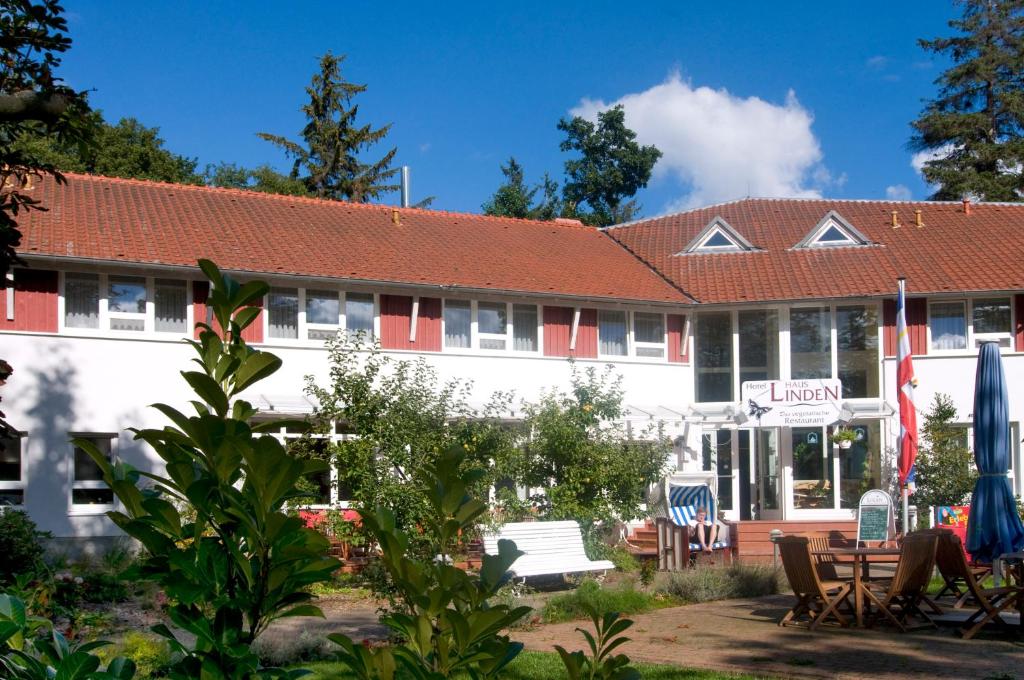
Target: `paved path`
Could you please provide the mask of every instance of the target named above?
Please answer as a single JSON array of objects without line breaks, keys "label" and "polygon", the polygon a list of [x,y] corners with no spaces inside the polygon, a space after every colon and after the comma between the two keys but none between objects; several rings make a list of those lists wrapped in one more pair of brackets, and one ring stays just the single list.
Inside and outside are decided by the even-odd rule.
[{"label": "paved path", "polygon": [[[793,596],[776,596],[765,598],[717,602],[664,609],[632,617],[636,622],[627,635],[633,640],[620,648],[635,660],[777,677],[859,679],[938,678],[1024,679],[1024,642],[1006,642],[994,636],[967,641],[959,639],[950,628],[902,635],[887,627],[871,630],[828,628],[813,633],[803,628],[780,628],[776,624],[788,608]],[[575,629],[581,622],[546,625],[530,631],[514,631],[513,638],[524,642],[529,649],[547,651],[558,643],[570,650],[584,648],[584,639]]]}]

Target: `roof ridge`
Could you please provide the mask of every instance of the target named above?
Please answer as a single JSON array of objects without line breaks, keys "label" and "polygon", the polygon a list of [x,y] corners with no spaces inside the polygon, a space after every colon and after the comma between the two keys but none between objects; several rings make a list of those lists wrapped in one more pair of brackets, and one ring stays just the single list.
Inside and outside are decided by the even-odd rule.
[{"label": "roof ridge", "polygon": [[[750,202],[823,203],[877,204],[884,205],[895,204],[916,205],[945,205],[958,206],[962,205],[962,201],[958,200],[940,201],[923,199],[919,200],[861,199],[835,198],[821,197],[817,198],[803,197],[746,197],[717,203],[706,205],[656,216],[638,219],[601,228],[604,231],[621,228],[719,208],[725,206]],[[970,202],[972,207],[1018,207],[1024,209],[1024,202],[998,201],[975,201]]]},{"label": "roof ridge", "polygon": [[233,195],[259,200],[265,199],[302,202],[319,205],[343,206],[369,210],[396,210],[405,213],[421,214],[442,217],[459,217],[501,222],[508,221],[547,227],[551,226],[573,229],[596,230],[592,227],[581,223],[530,219],[507,216],[486,215],[481,213],[461,212],[412,207],[403,207],[377,203],[361,203],[352,201],[336,200],[310,196],[299,196],[264,192],[228,187],[218,187],[201,184],[181,184],[158,180],[139,178],[127,178],[85,173],[62,171],[63,176],[94,182],[109,182],[139,186],[160,187]]}]

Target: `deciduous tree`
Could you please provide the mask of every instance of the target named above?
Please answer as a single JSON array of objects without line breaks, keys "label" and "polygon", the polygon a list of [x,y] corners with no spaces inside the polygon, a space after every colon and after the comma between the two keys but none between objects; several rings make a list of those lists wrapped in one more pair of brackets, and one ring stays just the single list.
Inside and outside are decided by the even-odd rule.
[{"label": "deciduous tree", "polygon": [[931,152],[936,156],[924,164],[922,171],[925,179],[936,188],[933,200],[957,200],[965,196],[991,201],[1020,201],[1024,196],[1024,9],[1022,0],[959,0],[964,9],[961,18],[948,22],[958,33],[953,36],[919,41],[926,51],[949,57],[954,63],[935,80],[940,89],[936,98],[928,102],[920,117],[911,124],[915,130],[909,145],[915,150]]},{"label": "deciduous tree", "polygon": [[917,475],[916,490],[912,498],[918,507],[962,504],[969,497],[973,490],[977,475],[972,465],[972,454],[966,445],[966,430],[962,427],[956,427],[957,411],[948,395],[937,393],[926,415],[922,430],[922,442],[916,462]]},{"label": "deciduous tree", "polygon": [[636,215],[641,207],[631,197],[648,183],[654,166],[662,154],[655,146],[640,146],[636,141],[636,133],[625,126],[625,113],[621,104],[598,114],[596,123],[577,116],[570,120],[562,119],[557,128],[567,134],[559,147],[564,152],[577,152],[580,156],[565,161],[565,181],[563,185],[563,197],[568,213],[573,213],[589,225],[602,226],[628,221]]},{"label": "deciduous tree", "polygon": [[263,132],[257,135],[280,148],[294,161],[290,177],[303,182],[310,194],[323,198],[364,202],[374,199],[385,193],[397,190],[399,185],[389,183],[398,170],[391,167],[397,149],[393,148],[377,161],[364,161],[362,155],[386,136],[392,126],[388,125],[375,129],[370,125],[359,125],[356,121],[358,106],[353,103],[355,96],[365,91],[368,86],[348,82],[342,77],[340,67],[345,57],[326,53],[320,60],[320,69],[306,89],[310,101],[302,109],[308,121],[301,133],[301,143],[282,136]]}]

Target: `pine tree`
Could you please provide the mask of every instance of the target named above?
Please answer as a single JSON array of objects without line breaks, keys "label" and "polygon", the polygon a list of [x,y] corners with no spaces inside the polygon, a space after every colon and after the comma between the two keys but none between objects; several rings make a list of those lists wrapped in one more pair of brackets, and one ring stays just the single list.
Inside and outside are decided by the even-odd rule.
[{"label": "pine tree", "polygon": [[[500,186],[490,200],[482,206],[484,213],[488,215],[541,220],[552,220],[561,213],[561,202],[558,197],[558,183],[545,174],[541,183],[531,188],[526,185],[522,167],[512,156],[507,165],[501,165],[501,171],[505,177],[505,183]],[[535,196],[542,191],[542,197],[539,203],[534,203]]]},{"label": "pine tree", "polygon": [[636,141],[636,133],[625,126],[625,109],[620,105],[599,113],[597,124],[576,116],[570,121],[563,119],[558,124],[558,129],[566,133],[566,139],[560,143],[560,150],[580,152],[581,157],[565,161],[566,180],[563,186],[563,198],[569,213],[594,226],[605,226],[630,220],[639,212],[640,207],[631,197],[649,181],[654,166],[662,154],[655,146],[640,146]]},{"label": "pine tree", "polygon": [[957,412],[949,396],[941,393],[936,395],[925,417],[921,432],[923,440],[916,461],[916,489],[913,498],[918,507],[963,504],[972,492],[977,475],[972,465],[973,456],[966,444],[966,428],[956,426]]},{"label": "pine tree", "polygon": [[938,97],[927,104],[920,117],[911,124],[915,130],[909,146],[916,150],[934,152],[938,157],[926,163],[922,171],[926,180],[937,187],[932,200],[957,200],[965,196],[991,201],[1019,201],[1024,199],[1024,14],[1024,0],[958,0],[964,6],[962,17],[948,23],[961,34],[951,37],[919,41],[924,50],[950,57],[954,64],[935,81],[939,88]]},{"label": "pine tree", "polygon": [[311,99],[302,109],[308,121],[301,133],[303,144],[284,137],[267,133],[258,133],[259,137],[283,149],[294,161],[290,177],[302,181],[310,194],[323,198],[364,202],[377,198],[381,194],[397,190],[399,185],[387,183],[399,170],[390,166],[398,149],[392,148],[377,162],[364,162],[360,157],[361,153],[382,140],[390,130],[390,124],[374,129],[369,125],[360,126],[355,123],[359,105],[352,104],[354,97],[366,90],[367,86],[348,82],[341,77],[340,67],[345,55],[335,56],[329,52],[320,58],[320,72],[314,75],[310,86],[305,89]]}]

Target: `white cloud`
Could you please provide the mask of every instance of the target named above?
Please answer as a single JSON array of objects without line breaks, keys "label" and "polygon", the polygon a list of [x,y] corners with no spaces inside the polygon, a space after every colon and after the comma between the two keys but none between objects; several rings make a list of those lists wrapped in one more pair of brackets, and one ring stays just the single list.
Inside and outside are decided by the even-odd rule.
[{"label": "white cloud", "polygon": [[570,113],[595,121],[598,112],[620,103],[625,109],[627,126],[636,132],[639,143],[654,145],[664,153],[654,170],[656,178],[679,182],[680,195],[667,206],[667,211],[678,210],[748,196],[820,198],[822,189],[846,181],[843,175],[836,179],[821,165],[822,153],[819,142],[811,130],[813,115],[801,106],[793,92],[788,93],[784,104],[774,104],[755,97],[740,98],[723,89],[691,86],[676,73],[660,84],[638,93],[628,94],[613,102],[584,99]]},{"label": "white cloud", "polygon": [[925,150],[914,154],[911,159],[911,166],[919,173],[921,173],[925,164],[932,160],[944,158],[949,155],[954,148],[954,144],[948,144],[933,150]]},{"label": "white cloud", "polygon": [[910,189],[906,186],[901,184],[888,186],[885,191],[887,199],[897,201],[908,201],[912,199],[912,195]]}]

